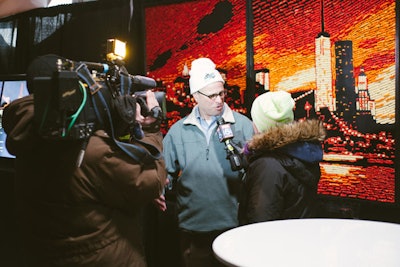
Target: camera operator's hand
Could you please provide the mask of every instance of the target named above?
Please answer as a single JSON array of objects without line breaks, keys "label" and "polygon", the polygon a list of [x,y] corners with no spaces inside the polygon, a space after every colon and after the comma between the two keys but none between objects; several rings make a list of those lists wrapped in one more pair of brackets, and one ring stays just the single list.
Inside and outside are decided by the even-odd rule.
[{"label": "camera operator's hand", "polygon": [[141,124],[144,131],[149,132],[155,132],[159,131],[160,127],[161,119],[161,109],[153,91],[149,90],[147,91],[146,92],[146,102],[147,106],[150,111],[150,115],[149,115],[145,117],[141,114],[141,108],[139,104],[136,105],[136,121]]},{"label": "camera operator's hand", "polygon": [[165,211],[167,210],[167,206],[165,197],[164,195],[160,195],[159,197],[153,200],[153,203],[157,209],[158,208],[161,211]]}]

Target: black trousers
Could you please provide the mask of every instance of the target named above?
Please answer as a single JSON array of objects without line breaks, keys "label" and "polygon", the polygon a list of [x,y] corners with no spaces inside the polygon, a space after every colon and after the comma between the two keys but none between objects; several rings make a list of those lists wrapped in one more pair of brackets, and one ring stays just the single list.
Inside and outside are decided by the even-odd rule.
[{"label": "black trousers", "polygon": [[183,267],[221,267],[226,266],[219,262],[215,257],[212,248],[212,244],[215,238],[226,230],[221,231],[203,232],[193,232],[184,230],[180,230],[180,244],[182,259]]}]

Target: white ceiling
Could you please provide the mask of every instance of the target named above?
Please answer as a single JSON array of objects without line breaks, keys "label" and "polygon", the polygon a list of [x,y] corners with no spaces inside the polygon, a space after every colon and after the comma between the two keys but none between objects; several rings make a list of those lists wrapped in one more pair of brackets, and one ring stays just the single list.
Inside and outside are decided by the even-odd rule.
[{"label": "white ceiling", "polygon": [[66,4],[70,4],[80,2],[95,1],[93,0],[0,0],[0,18],[4,18],[13,15],[26,11],[37,8],[49,7],[59,5]]},{"label": "white ceiling", "polygon": [[73,0],[50,0],[50,4],[49,2],[48,7],[60,5],[65,4],[69,4],[73,3]]},{"label": "white ceiling", "polygon": [[46,7],[49,3],[50,0],[0,0],[0,18],[1,18],[9,16],[35,8]]}]

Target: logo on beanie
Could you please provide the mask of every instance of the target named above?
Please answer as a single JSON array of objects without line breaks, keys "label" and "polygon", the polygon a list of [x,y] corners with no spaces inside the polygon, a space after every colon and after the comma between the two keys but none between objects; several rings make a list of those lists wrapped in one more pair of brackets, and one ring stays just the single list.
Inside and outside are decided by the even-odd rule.
[{"label": "logo on beanie", "polygon": [[215,79],[215,73],[207,73],[204,77],[204,81]]}]

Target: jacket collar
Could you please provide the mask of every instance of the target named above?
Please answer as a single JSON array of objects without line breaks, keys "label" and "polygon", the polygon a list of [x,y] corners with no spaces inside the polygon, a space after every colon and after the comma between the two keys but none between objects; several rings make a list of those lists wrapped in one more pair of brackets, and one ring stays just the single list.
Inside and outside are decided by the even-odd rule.
[{"label": "jacket collar", "polygon": [[[184,125],[192,124],[192,125],[200,126],[199,122],[197,118],[198,106],[196,105],[192,110],[191,112],[186,118],[183,122]],[[232,109],[225,103],[224,102],[224,107],[222,116],[225,121],[226,122],[231,123],[235,123],[235,120]]]},{"label": "jacket collar", "polygon": [[248,148],[254,152],[259,151],[272,151],[297,142],[321,142],[325,139],[326,131],[324,127],[322,122],[318,120],[312,119],[313,120],[296,121],[286,124],[279,125],[259,134],[255,135],[249,143]]},{"label": "jacket collar", "polygon": [[267,131],[261,133],[254,136],[251,141],[247,143],[246,149],[246,153],[251,161],[265,154],[267,154],[273,151],[277,153],[277,155],[282,153],[305,162],[313,163],[322,161],[323,157],[323,152],[321,144],[327,134],[321,121],[315,120],[307,120],[305,121],[298,121],[287,124],[280,125],[272,128]]}]

